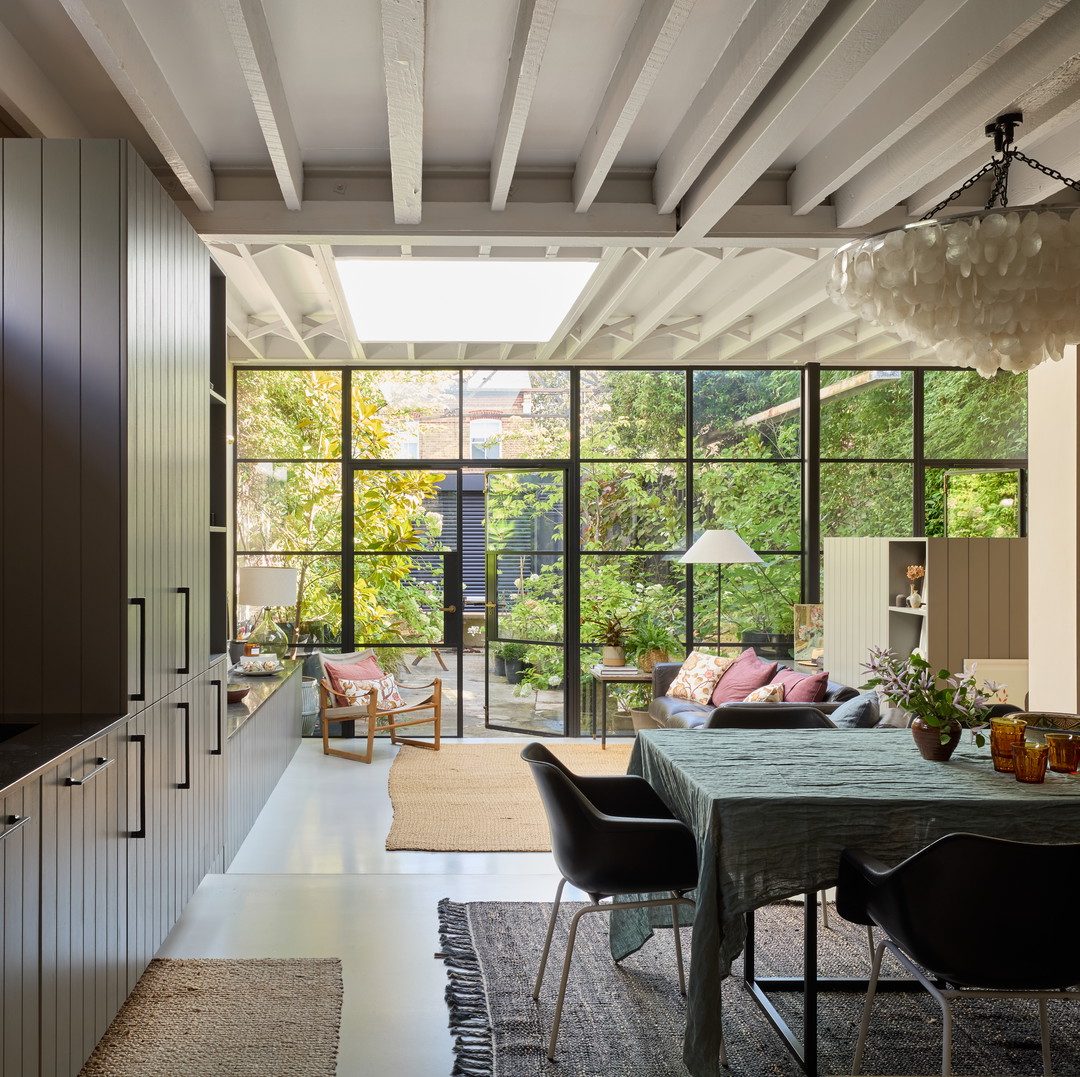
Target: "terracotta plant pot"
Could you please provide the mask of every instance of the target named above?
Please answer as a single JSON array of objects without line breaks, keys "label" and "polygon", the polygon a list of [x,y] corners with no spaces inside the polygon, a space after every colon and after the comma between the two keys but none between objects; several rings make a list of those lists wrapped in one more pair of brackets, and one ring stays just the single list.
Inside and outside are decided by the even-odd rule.
[{"label": "terracotta plant pot", "polygon": [[922,757],[931,761],[948,761],[960,740],[963,726],[957,721],[953,721],[947,728],[949,736],[946,743],[941,742],[941,728],[929,725],[923,718],[916,717],[912,720],[911,727],[913,739]]}]

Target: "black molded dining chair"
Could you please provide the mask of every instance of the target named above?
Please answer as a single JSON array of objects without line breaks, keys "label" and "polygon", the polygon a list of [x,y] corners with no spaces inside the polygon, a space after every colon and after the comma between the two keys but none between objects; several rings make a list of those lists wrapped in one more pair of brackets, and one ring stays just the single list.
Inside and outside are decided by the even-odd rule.
[{"label": "black molded dining chair", "polygon": [[996,928],[985,921],[990,911],[1049,912],[1067,909],[1075,896],[1075,881],[1080,875],[1080,844],[1055,845],[1023,843],[960,832],[942,837],[891,869],[865,853],[846,849],[841,856],[837,889],[837,913],[854,923],[877,924],[886,934],[876,949],[852,1071],[859,1075],[883,953],[889,952],[922,983],[941,1006],[943,1018],[942,1075],[951,1075],[952,1016],[949,1003],[957,997],[1030,998],[1038,1001],[1045,1077],[1052,1077],[1046,1000],[1065,997],[1080,1002],[1080,995],[1066,989],[1080,987],[1080,971],[1073,941],[1057,946],[1039,933],[1010,932],[1003,917]]},{"label": "black molded dining chair", "polygon": [[725,705],[716,709],[710,718],[706,728],[727,729],[808,729],[837,728],[825,713],[810,705],[789,704],[745,703]]},{"label": "black molded dining chair", "polygon": [[[665,906],[671,907],[680,991],[686,993],[679,923],[679,906],[694,906],[685,894],[696,887],[698,878],[696,841],[690,829],[673,815],[647,781],[637,776],[576,776],[542,744],[533,741],[520,754],[532,770],[547,817],[555,863],[562,877],[557,888],[532,998],[539,998],[564,887],[567,882],[585,892],[591,901],[575,912],[571,920],[547,1055],[553,1061],[578,924],[586,913],[612,911],[614,904],[600,904],[605,897],[670,892],[671,898],[643,898],[617,903],[622,908],[647,908]],[[726,1056],[722,1047],[721,1060],[726,1066]]]}]

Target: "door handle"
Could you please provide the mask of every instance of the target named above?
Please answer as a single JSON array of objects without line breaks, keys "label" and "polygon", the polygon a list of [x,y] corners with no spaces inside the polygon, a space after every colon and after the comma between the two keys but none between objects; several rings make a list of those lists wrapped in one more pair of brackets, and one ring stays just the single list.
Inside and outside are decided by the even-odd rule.
[{"label": "door handle", "polygon": [[216,707],[217,747],[210,750],[209,754],[216,755],[221,755],[223,752],[222,742],[223,732],[223,701],[222,696],[223,688],[221,679],[210,680],[210,684],[216,688]]},{"label": "door handle", "polygon": [[486,609],[497,609],[498,607],[497,603],[484,603]]},{"label": "door handle", "polygon": [[457,605],[451,605],[449,606],[445,606],[441,608],[443,612],[449,613],[453,613],[457,612]]},{"label": "door handle", "polygon": [[146,600],[142,597],[129,599],[129,604],[136,607],[139,611],[138,677],[138,690],[128,696],[131,701],[143,701],[146,697],[146,671],[147,637]]},{"label": "door handle", "polygon": [[65,786],[81,786],[87,783],[102,771],[112,764],[115,760],[100,756],[96,758],[96,764],[94,768],[81,778],[76,779],[69,776],[65,779]]},{"label": "door handle", "polygon": [[183,644],[183,650],[184,654],[183,665],[176,669],[176,673],[180,675],[189,674],[191,661],[191,589],[187,587],[178,587],[175,592],[182,596],[184,613]]},{"label": "door handle", "polygon": [[184,779],[176,784],[178,789],[191,789],[191,723],[190,702],[176,702],[175,707],[183,713],[184,754]]},{"label": "door handle", "polygon": [[130,742],[139,745],[140,757],[138,774],[139,780],[138,788],[139,828],[129,831],[129,838],[146,839],[146,741],[145,734],[130,735]]}]

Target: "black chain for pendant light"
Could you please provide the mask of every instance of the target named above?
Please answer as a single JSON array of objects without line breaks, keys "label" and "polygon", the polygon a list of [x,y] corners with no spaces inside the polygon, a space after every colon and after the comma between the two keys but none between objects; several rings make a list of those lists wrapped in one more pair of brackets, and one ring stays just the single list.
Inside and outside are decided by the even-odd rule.
[{"label": "black chain for pendant light", "polygon": [[940,203],[925,214],[920,220],[930,220],[989,172],[993,172],[995,177],[989,198],[984,208],[988,210],[998,204],[1003,208],[1008,207],[1008,176],[1012,161],[1017,160],[1040,172],[1075,191],[1080,192],[1080,183],[1028,156],[1013,146],[1015,125],[1023,121],[1022,113],[1010,113],[999,117],[985,128],[986,136],[994,138],[995,148],[1003,156],[991,160]]}]

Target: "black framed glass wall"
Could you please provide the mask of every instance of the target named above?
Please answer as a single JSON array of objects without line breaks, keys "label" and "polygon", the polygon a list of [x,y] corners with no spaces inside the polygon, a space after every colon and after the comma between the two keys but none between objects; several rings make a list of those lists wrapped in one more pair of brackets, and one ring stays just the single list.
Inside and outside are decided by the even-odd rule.
[{"label": "black framed glass wall", "polygon": [[[565,671],[567,684],[584,684],[603,640],[603,616],[612,612],[668,630],[677,653],[690,646],[736,648],[752,643],[787,658],[793,603],[818,601],[822,537],[959,533],[1024,533],[1026,386],[1023,376],[1003,375],[989,381],[963,370],[820,368],[801,368],[392,370],[239,367],[235,375],[236,563],[290,564],[300,568],[303,586],[286,625],[299,644],[348,650],[371,638],[372,610],[389,609],[394,590],[372,595],[362,559],[370,556],[373,522],[392,553],[431,552],[435,536],[456,579],[439,578],[441,604],[464,612],[461,624],[435,624],[429,639],[450,647],[477,641],[485,620],[485,532],[503,525],[483,508],[485,470],[530,473],[553,466],[567,475],[564,558],[552,596],[536,595],[531,571],[515,589],[533,603],[551,598],[566,620],[555,635],[566,649],[558,668],[541,668],[547,688]],[[732,528],[763,558],[763,565],[684,565],[678,560],[699,533],[712,528]],[[569,690],[565,732],[587,731],[593,718],[584,692]],[[418,565],[409,577],[428,586],[429,566]]]}]

